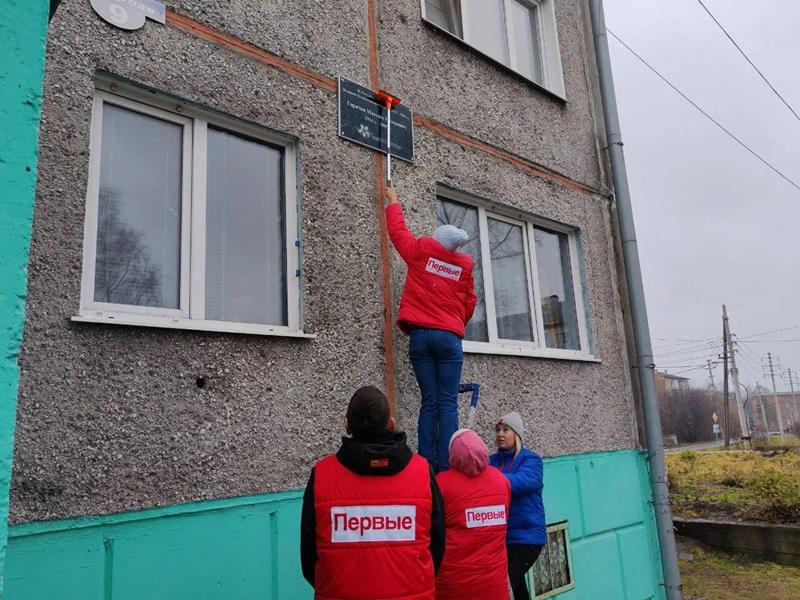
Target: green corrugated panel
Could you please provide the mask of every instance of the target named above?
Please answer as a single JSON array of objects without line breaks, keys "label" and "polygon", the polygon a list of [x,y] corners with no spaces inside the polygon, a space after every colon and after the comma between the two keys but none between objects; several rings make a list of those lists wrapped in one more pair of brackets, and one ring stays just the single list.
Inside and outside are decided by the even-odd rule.
[{"label": "green corrugated panel", "polygon": [[[126,514],[18,526],[11,529],[8,563],[8,598],[31,600],[129,600],[146,598],[150,600],[218,600],[259,598],[301,600],[313,595],[300,573],[298,542],[301,492],[293,492],[181,505]],[[646,600],[663,598],[654,518],[648,502],[647,468],[644,454],[636,450],[551,458],[545,461],[545,503],[549,522],[568,520],[576,588],[559,595],[559,600]]]},{"label": "green corrugated panel", "polygon": [[33,523],[12,528],[8,561],[8,598],[31,600],[175,600],[181,599],[206,600],[265,598],[303,599],[312,597],[311,589],[302,578],[299,569],[298,530],[301,496],[299,492],[285,493],[174,506],[120,515],[46,523]]}]

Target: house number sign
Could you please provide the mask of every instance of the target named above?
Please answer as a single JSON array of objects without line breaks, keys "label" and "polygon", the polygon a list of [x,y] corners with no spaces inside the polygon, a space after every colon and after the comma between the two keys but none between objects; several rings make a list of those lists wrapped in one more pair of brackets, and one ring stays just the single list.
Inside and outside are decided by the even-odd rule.
[{"label": "house number sign", "polygon": [[164,4],[155,0],[90,0],[92,7],[99,16],[109,23],[119,28],[127,30],[135,30],[143,27],[147,18],[165,24],[166,13]]}]

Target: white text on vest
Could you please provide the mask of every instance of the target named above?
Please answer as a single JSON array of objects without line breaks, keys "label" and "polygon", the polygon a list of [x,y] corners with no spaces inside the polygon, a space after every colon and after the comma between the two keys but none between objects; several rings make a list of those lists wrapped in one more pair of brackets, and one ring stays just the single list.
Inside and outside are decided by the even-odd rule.
[{"label": "white text on vest", "polygon": [[416,506],[410,505],[379,505],[375,506],[363,506],[331,507],[331,542],[411,541],[416,540]]},{"label": "white text on vest", "polygon": [[425,268],[426,271],[445,278],[457,281],[459,280],[462,273],[462,268],[458,266],[438,260],[434,258],[429,258]]},{"label": "white text on vest", "polygon": [[483,527],[497,525],[502,525],[506,524],[506,510],[504,505],[493,505],[489,506],[471,508],[465,509],[466,524],[467,528]]}]

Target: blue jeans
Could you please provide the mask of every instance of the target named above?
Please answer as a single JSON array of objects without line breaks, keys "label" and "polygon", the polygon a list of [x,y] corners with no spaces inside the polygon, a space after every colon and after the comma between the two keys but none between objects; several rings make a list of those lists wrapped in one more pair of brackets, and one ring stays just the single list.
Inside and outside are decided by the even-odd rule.
[{"label": "blue jeans", "polygon": [[459,336],[443,330],[419,328],[411,331],[409,349],[409,355],[421,393],[421,404],[418,422],[418,443],[419,453],[429,461],[435,472],[449,469],[449,455],[448,448],[450,437],[458,428],[458,392],[463,362],[462,340]]}]

